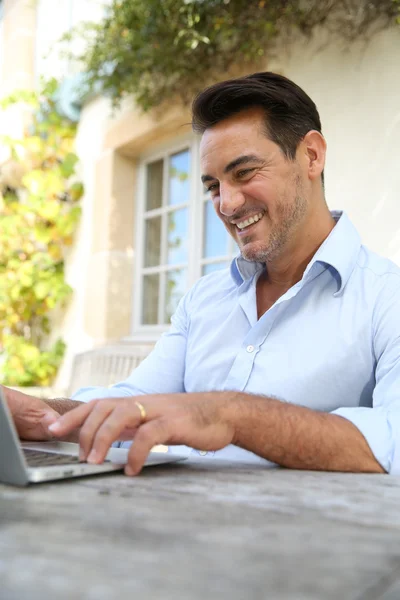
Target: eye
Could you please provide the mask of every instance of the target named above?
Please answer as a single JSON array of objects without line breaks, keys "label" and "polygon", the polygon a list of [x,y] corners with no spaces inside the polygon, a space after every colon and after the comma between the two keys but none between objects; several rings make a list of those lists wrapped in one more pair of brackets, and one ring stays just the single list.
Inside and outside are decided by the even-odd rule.
[{"label": "eye", "polygon": [[218,183],[214,183],[212,184],[206,188],[206,191],[211,193],[216,191],[219,187],[219,185]]},{"label": "eye", "polygon": [[237,172],[237,177],[240,178],[246,177],[248,175],[256,169],[254,168],[250,168],[248,169],[244,169]]}]

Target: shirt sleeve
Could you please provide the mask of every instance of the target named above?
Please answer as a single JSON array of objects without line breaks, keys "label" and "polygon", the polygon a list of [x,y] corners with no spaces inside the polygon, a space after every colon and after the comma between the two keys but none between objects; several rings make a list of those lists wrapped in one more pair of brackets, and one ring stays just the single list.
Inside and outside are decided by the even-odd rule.
[{"label": "shirt sleeve", "polygon": [[375,380],[375,385],[372,402],[372,407],[349,407],[336,409],[333,413],[348,419],[359,429],[368,443],[376,459],[387,472],[393,474],[400,474],[400,290],[396,289],[389,294],[385,291],[375,308],[373,319],[373,338],[372,343],[376,361]]},{"label": "shirt sleeve", "polygon": [[150,394],[184,392],[185,359],[189,318],[187,308],[189,297],[189,292],[181,300],[171,320],[171,326],[168,332],[164,333],[151,352],[130,375],[127,379],[109,387],[82,387],[73,394],[72,399],[87,402],[93,399]]}]

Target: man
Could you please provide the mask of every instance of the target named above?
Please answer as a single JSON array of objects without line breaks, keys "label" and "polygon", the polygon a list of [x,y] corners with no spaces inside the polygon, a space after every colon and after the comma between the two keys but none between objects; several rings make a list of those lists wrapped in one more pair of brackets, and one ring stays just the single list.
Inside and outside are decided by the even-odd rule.
[{"label": "man", "polygon": [[260,73],[216,84],[202,92],[193,103],[193,129],[202,134],[200,152],[202,177],[218,215],[242,252],[227,271],[213,273],[199,280],[180,302],[169,332],[162,337],[149,357],[124,381],[109,389],[85,388],[77,392],[74,400],[50,401],[48,406],[35,399],[7,391],[7,398],[21,437],[44,439],[51,434],[61,438],[80,428],[81,458],[101,463],[113,441],[133,439],[126,474],[138,474],[151,448],[157,444],[182,445],[223,456],[259,457],[290,468],[360,472],[396,472],[400,427],[400,268],[362,246],[357,232],[345,214],[329,212],[324,196],[323,177],[326,147],[316,106],[296,84],[275,73]]}]

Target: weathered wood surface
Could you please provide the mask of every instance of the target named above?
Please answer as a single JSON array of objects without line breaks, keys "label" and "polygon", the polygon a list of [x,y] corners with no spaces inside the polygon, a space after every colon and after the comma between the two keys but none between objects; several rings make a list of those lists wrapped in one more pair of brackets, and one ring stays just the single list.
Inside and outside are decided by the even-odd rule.
[{"label": "weathered wood surface", "polygon": [[130,479],[118,474],[38,485],[23,489],[0,485],[0,600],[72,600],[146,599],[313,600],[400,600],[400,478],[381,475],[359,475],[304,472],[205,461],[147,468],[139,478]]}]

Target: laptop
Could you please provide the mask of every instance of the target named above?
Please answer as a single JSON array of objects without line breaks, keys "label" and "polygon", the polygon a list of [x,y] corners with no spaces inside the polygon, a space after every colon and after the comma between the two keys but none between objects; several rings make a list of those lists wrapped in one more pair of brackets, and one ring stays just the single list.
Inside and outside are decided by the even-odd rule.
[{"label": "laptop", "polygon": [[[0,482],[19,486],[48,481],[123,470],[126,463],[128,450],[111,447],[103,464],[97,465],[79,462],[79,444],[55,441],[41,442],[20,442],[15,426],[3,394],[0,387]],[[144,466],[156,465],[184,460],[187,456],[162,452],[151,452],[148,457]]]}]

